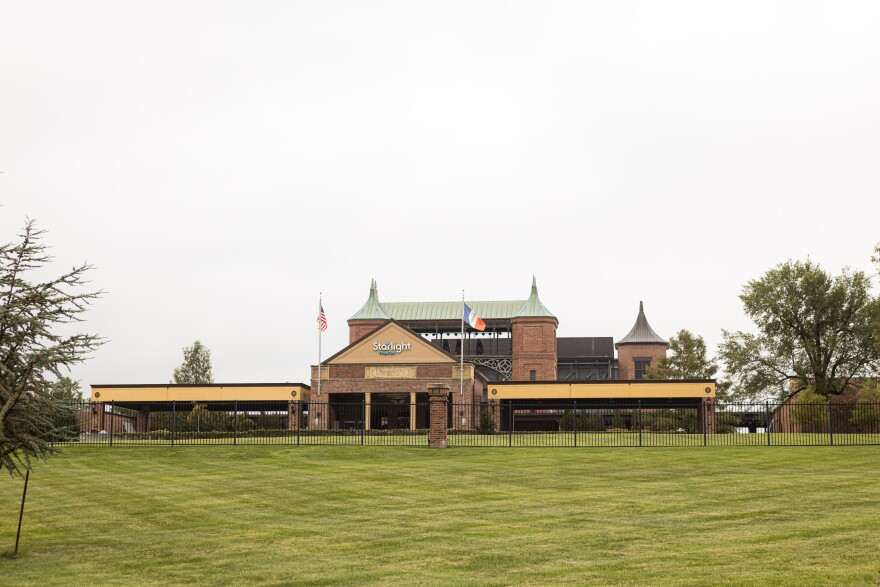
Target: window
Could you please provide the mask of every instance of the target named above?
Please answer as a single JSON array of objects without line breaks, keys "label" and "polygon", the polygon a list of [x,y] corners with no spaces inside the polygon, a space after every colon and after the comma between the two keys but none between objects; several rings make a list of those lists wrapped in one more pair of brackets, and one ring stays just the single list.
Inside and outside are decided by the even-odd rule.
[{"label": "window", "polygon": [[534,370],[530,370],[529,373],[530,381],[535,381],[536,379],[536,371]]},{"label": "window", "polygon": [[651,362],[651,358],[634,358],[635,370],[635,379],[640,380],[644,379],[644,374],[646,370],[650,367]]}]

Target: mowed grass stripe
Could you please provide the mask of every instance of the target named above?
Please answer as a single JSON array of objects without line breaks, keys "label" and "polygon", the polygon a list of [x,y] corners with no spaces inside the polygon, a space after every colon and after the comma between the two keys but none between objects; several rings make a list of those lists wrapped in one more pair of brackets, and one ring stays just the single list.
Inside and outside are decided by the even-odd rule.
[{"label": "mowed grass stripe", "polygon": [[[422,448],[217,446],[161,448],[77,448],[38,467],[31,479],[20,560],[0,559],[0,583],[7,585],[54,585],[84,583],[105,585],[232,584],[447,584],[451,585],[558,584],[878,584],[880,570],[880,447],[611,449],[464,449],[430,450]],[[8,480],[0,482],[0,553],[12,549],[22,483]]]}]

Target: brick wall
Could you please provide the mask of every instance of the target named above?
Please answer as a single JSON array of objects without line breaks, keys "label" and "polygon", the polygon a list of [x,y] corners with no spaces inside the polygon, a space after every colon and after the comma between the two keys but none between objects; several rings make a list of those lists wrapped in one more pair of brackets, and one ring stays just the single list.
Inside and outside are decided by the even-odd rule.
[{"label": "brick wall", "polygon": [[417,368],[417,378],[448,378],[453,376],[453,368],[448,365],[419,365]]},{"label": "brick wall", "polygon": [[651,358],[651,366],[655,367],[660,359],[666,356],[667,345],[659,344],[625,344],[618,347],[618,379],[625,380],[630,380],[635,378],[635,358]]},{"label": "brick wall", "polygon": [[365,365],[332,365],[330,368],[330,377],[334,379],[347,378],[365,378]]},{"label": "brick wall", "polygon": [[552,381],[557,379],[557,361],[556,332],[558,321],[554,318],[543,317],[515,318],[512,321],[512,379],[516,381],[530,380],[530,371],[535,371],[535,380],[544,381]]},{"label": "brick wall", "polygon": [[370,333],[385,323],[385,320],[349,320],[348,322],[350,330],[349,343],[350,344]]}]

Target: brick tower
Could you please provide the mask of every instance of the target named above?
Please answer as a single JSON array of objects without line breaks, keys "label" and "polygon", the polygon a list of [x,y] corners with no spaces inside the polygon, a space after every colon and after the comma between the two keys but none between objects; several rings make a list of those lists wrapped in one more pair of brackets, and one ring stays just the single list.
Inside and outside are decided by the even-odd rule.
[{"label": "brick tower", "polygon": [[379,301],[376,282],[373,278],[371,285],[369,296],[367,301],[357,313],[348,320],[348,324],[350,329],[349,344],[359,339],[385,323],[390,317],[382,308]]},{"label": "brick tower", "polygon": [[517,381],[552,381],[557,379],[557,358],[556,335],[558,320],[542,303],[539,298],[534,276],[530,297],[525,303],[511,318],[512,343],[512,380]]},{"label": "brick tower", "polygon": [[648,367],[655,366],[660,359],[665,357],[668,347],[668,342],[662,339],[650,326],[645,315],[642,302],[640,302],[639,311],[635,324],[628,334],[615,345],[618,351],[618,379],[629,380],[642,379],[644,372]]}]

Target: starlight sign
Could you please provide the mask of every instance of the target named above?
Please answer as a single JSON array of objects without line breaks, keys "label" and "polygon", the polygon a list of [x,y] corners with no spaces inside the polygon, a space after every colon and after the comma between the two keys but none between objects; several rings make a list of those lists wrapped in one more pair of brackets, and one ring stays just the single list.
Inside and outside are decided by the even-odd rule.
[{"label": "starlight sign", "polygon": [[373,344],[373,350],[378,352],[381,355],[395,355],[407,350],[412,350],[412,343],[394,343],[390,342],[382,343],[377,342]]}]

